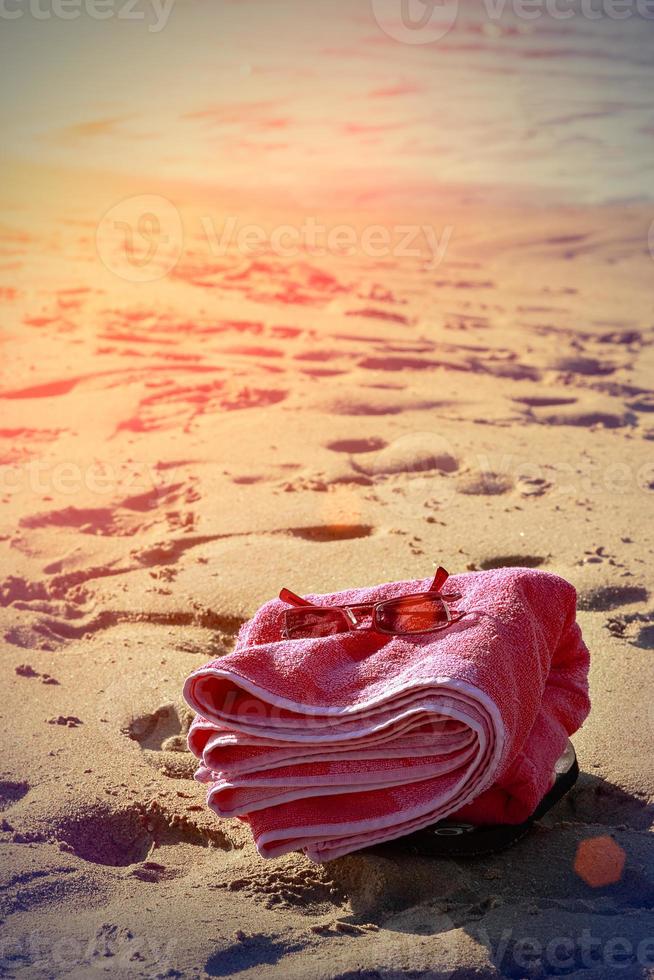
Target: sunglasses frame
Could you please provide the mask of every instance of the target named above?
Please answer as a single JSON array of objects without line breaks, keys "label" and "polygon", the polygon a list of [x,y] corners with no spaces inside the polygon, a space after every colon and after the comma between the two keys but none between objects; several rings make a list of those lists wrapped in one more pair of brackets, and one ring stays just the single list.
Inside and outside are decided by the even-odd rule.
[{"label": "sunglasses frame", "polygon": [[[450,574],[440,565],[429,588],[423,592],[409,594],[375,602],[324,606],[313,603],[284,588],[279,592],[279,598],[297,608],[306,608],[332,611],[337,610],[342,614],[346,629],[337,632],[370,631],[386,635],[411,636],[435,632],[446,628],[461,619],[466,613],[456,610],[450,610],[448,604],[461,598],[460,593],[443,593],[441,590]],[[438,598],[442,600],[448,621],[428,629],[415,631],[405,631],[386,629],[379,625],[378,616],[379,610],[396,602],[413,598]],[[372,622],[370,627],[361,627],[355,613],[356,610],[366,610],[372,613]],[[287,614],[290,610],[284,613],[283,637],[286,639],[307,638],[311,637],[294,637],[289,634]]]}]

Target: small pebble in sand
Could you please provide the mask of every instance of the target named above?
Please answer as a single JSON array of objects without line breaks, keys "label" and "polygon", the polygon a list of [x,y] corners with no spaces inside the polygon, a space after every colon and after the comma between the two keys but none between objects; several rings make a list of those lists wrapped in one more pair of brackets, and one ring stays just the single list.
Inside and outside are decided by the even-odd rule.
[{"label": "small pebble in sand", "polygon": [[360,926],[342,921],[339,920],[334,923],[334,927],[337,932],[348,935],[362,935],[365,930]]},{"label": "small pebble in sand", "polygon": [[15,674],[28,678],[36,678],[40,677],[42,683],[50,685],[59,685],[59,681],[47,673],[42,674],[34,669],[30,664],[23,664],[15,667]]},{"label": "small pebble in sand", "polygon": [[55,718],[47,719],[47,724],[65,726],[71,728],[77,727],[83,723],[80,719],[75,716],[63,716],[61,715]]}]

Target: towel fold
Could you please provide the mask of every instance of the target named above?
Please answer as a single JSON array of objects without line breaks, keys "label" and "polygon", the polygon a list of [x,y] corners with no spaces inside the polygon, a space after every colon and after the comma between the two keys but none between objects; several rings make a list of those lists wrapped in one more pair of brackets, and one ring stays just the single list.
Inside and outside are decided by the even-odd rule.
[{"label": "towel fold", "polygon": [[[447,586],[462,595],[456,606],[467,614],[449,628],[430,634],[391,636],[360,630],[325,637],[287,640],[281,637],[285,602],[268,601],[241,630],[234,652],[195,671],[187,680],[183,695],[197,714],[189,734],[189,747],[201,762],[196,778],[208,785],[208,805],[221,817],[237,816],[249,824],[259,851],[265,858],[300,849],[318,863],[417,830],[453,814],[472,823],[514,823],[526,819],[549,788],[556,759],[588,713],[588,654],[576,621],[575,588],[556,575],[519,567],[453,575]],[[393,583],[309,598],[323,605],[372,602],[426,590],[430,580]]]}]

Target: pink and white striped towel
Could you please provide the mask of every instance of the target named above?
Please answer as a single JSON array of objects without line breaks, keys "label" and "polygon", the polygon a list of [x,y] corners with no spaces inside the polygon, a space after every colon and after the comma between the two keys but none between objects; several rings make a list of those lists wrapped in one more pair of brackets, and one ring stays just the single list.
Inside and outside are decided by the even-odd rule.
[{"label": "pink and white striped towel", "polygon": [[[588,714],[588,653],[576,621],[576,594],[572,585],[552,574],[520,567],[453,575],[447,586],[463,596],[456,604],[467,615],[444,631],[414,636],[389,636],[361,630],[320,638],[287,640],[282,638],[283,611],[289,606],[277,599],[265,603],[240,632],[234,652],[191,673],[183,692],[188,703],[198,713],[189,732],[189,747],[201,762],[196,778],[208,785],[208,805],[221,817],[239,817],[250,825],[259,853],[270,858],[299,848],[318,863],[423,828],[452,814],[474,823],[522,822],[550,787],[555,760]],[[392,583],[309,598],[324,605],[369,602],[425,590],[430,580]]]}]

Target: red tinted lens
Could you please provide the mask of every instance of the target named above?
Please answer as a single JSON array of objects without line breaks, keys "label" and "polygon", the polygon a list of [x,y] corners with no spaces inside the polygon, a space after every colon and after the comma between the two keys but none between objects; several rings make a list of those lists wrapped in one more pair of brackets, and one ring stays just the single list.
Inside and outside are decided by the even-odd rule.
[{"label": "red tinted lens", "polygon": [[341,610],[316,607],[304,607],[285,611],[285,623],[287,636],[291,639],[300,638],[322,637],[348,631],[349,627],[345,616]]},{"label": "red tinted lens", "polygon": [[449,620],[446,605],[439,597],[425,596],[399,598],[385,602],[377,608],[376,619],[377,626],[384,631],[400,633],[421,633],[433,630],[447,624]]}]

